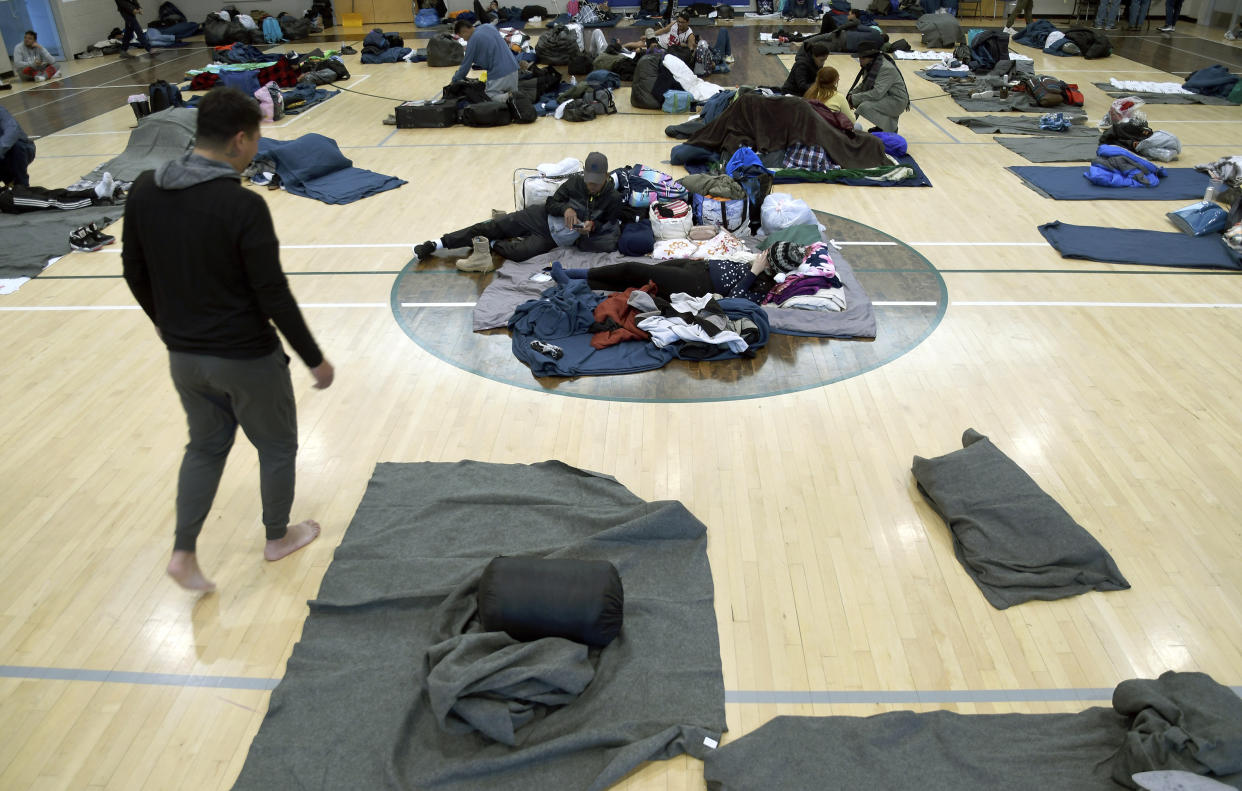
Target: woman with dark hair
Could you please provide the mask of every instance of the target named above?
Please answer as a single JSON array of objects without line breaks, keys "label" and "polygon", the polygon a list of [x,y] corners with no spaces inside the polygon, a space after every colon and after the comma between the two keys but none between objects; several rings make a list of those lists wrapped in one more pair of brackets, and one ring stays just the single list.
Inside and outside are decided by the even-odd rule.
[{"label": "woman with dark hair", "polygon": [[629,288],[640,288],[653,281],[661,295],[685,293],[695,297],[710,294],[746,299],[760,305],[777,284],[777,276],[795,272],[803,262],[818,263],[816,253],[826,253],[822,246],[812,249],[787,242],[777,242],[761,253],[749,264],[728,260],[673,260],[650,264],[639,262],[623,262],[586,269],[562,269],[558,261],[552,264],[551,277],[562,285],[573,279],[585,279],[592,290],[623,291]]},{"label": "woman with dark hair", "polygon": [[844,95],[838,91],[839,75],[838,70],[831,66],[823,66],[817,73],[815,81],[804,95],[805,99],[818,101],[827,107],[843,114],[853,123],[857,120]]}]

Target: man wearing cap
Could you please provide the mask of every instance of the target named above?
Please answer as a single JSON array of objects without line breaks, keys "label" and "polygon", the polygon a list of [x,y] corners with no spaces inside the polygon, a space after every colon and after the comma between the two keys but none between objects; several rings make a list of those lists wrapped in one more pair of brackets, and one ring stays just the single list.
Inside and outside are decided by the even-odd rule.
[{"label": "man wearing cap", "polygon": [[[614,252],[620,236],[621,199],[612,182],[606,157],[602,153],[593,152],[587,156],[583,173],[570,176],[543,205],[534,205],[445,235],[438,240],[430,240],[415,246],[413,250],[421,261],[441,250],[489,244],[492,252],[512,261],[523,261],[558,247],[573,247],[586,252]],[[458,266],[467,271],[487,271],[483,266]]]},{"label": "man wearing cap", "polygon": [[900,70],[890,56],[882,54],[876,44],[864,41],[858,51],[860,70],[847,96],[848,102],[860,117],[868,120],[874,125],[870,131],[876,130],[897,133],[899,116],[910,108],[909,94]]}]

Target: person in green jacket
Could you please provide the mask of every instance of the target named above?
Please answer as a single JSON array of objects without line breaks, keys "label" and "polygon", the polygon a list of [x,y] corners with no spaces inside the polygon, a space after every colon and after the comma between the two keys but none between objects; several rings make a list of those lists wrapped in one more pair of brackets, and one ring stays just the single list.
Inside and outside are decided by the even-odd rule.
[{"label": "person in green jacket", "polygon": [[897,132],[899,116],[910,108],[909,94],[901,72],[890,56],[882,54],[877,45],[867,42],[860,46],[858,53],[860,70],[847,96],[848,103],[857,114],[874,125],[867,131]]}]

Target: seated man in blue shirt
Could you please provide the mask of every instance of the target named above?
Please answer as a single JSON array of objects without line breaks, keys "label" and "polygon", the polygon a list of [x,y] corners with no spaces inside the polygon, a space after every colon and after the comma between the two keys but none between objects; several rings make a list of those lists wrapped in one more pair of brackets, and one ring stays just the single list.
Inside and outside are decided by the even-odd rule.
[{"label": "seated man in blue shirt", "polygon": [[474,26],[469,22],[460,19],[454,26],[454,34],[468,41],[461,65],[453,77],[453,81],[464,80],[472,67],[486,71],[486,93],[493,101],[505,101],[509,94],[518,90],[518,63],[507,42],[494,25],[484,24]]}]

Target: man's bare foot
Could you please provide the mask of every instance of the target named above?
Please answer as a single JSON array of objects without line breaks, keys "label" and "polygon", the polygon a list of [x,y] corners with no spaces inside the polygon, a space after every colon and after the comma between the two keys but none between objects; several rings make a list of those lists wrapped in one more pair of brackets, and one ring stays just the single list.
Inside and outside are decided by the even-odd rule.
[{"label": "man's bare foot", "polygon": [[317,538],[320,532],[320,525],[313,520],[307,520],[288,527],[286,535],[278,540],[270,540],[265,543],[264,558],[269,561],[276,561],[294,552],[310,543]]},{"label": "man's bare foot", "polygon": [[175,550],[167,568],[167,574],[185,589],[204,592],[213,592],[216,588],[215,584],[204,576],[197,562],[195,553]]}]

